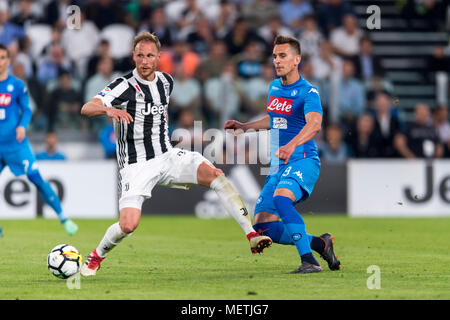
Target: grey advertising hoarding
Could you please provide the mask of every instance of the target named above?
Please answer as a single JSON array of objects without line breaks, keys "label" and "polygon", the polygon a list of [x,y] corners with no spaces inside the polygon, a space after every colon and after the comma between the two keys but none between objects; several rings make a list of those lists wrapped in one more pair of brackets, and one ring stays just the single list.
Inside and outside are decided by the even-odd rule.
[{"label": "grey advertising hoarding", "polygon": [[[219,204],[214,192],[205,187],[199,186],[193,186],[188,191],[157,186],[152,193],[152,197],[143,203],[143,214],[195,214],[201,217],[219,217],[223,216],[223,210]],[[300,212],[310,213],[346,213],[347,203],[347,178],[346,165],[332,165],[322,164],[321,172],[317,183],[311,197],[307,200],[297,206]],[[218,165],[217,167],[222,169],[244,199],[250,212],[253,212],[256,201],[266,179],[266,175],[261,175],[262,167],[258,165]]]}]

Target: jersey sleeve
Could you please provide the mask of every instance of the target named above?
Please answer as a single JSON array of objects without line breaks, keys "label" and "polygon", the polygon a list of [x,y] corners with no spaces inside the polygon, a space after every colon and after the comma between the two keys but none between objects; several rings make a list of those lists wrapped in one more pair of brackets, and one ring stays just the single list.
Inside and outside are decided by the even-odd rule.
[{"label": "jersey sleeve", "polygon": [[32,118],[32,111],[30,107],[29,100],[28,91],[26,86],[25,83],[21,83],[21,85],[18,89],[19,93],[17,97],[17,101],[22,112],[20,121],[19,122],[18,126],[23,126],[26,130]]},{"label": "jersey sleeve", "polygon": [[319,93],[316,87],[310,87],[305,90],[307,90],[304,97],[304,113],[305,115],[310,112],[317,112],[323,115],[323,112],[320,99]]},{"label": "jersey sleeve", "polygon": [[117,78],[96,95],[93,97],[101,100],[104,106],[109,107],[119,106],[129,100],[128,97],[129,86],[128,82],[123,78]]}]

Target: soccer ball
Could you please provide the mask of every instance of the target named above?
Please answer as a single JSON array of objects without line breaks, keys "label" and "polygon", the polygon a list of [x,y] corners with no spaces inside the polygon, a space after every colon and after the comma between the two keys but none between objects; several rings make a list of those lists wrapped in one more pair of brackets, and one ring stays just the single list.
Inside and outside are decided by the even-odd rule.
[{"label": "soccer ball", "polygon": [[49,271],[55,276],[62,279],[66,279],[74,275],[79,272],[82,261],[82,257],[78,250],[74,247],[66,244],[60,244],[52,249],[48,255],[47,259],[47,263]]}]

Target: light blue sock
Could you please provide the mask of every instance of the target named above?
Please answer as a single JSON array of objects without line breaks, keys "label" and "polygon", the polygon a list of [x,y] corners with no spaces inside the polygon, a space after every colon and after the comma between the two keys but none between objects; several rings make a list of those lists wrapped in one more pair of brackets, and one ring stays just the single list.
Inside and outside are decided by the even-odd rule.
[{"label": "light blue sock", "polygon": [[287,230],[281,221],[273,221],[271,222],[264,222],[255,224],[253,227],[257,232],[260,232],[270,237],[274,243],[285,244],[293,245],[294,244]]},{"label": "light blue sock", "polygon": [[[273,241],[275,243],[289,245],[295,245],[287,229],[284,225],[282,221],[272,221],[270,222],[266,222],[258,223],[253,226],[257,232],[261,232],[265,235],[269,236]],[[308,239],[310,243],[312,249],[320,253],[323,251],[323,246],[313,246],[317,243],[313,243],[313,239],[319,239],[319,238],[309,234],[307,234]]]},{"label": "light blue sock", "polygon": [[310,243],[312,239],[306,232],[306,228],[304,222],[302,218],[295,208],[294,203],[290,198],[282,196],[274,196],[274,202],[280,215],[284,225],[285,225],[293,242],[296,247],[303,262],[313,263],[311,264],[319,265],[319,264],[312,254]]},{"label": "light blue sock", "polygon": [[67,217],[63,214],[61,205],[60,201],[58,197],[51,187],[49,183],[43,180],[42,176],[40,175],[39,171],[35,170],[27,174],[28,178],[37,188],[43,200],[47,204],[54,210],[57,215],[60,222],[62,223],[66,221]]}]

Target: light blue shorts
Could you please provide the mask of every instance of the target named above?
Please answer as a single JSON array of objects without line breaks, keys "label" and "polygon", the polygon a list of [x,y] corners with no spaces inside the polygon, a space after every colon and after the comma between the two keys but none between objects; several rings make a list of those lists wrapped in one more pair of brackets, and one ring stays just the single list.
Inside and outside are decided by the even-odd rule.
[{"label": "light blue shorts", "polygon": [[260,212],[264,211],[275,214],[279,216],[273,200],[273,196],[276,189],[285,188],[293,192],[296,198],[296,203],[306,200],[311,194],[320,172],[320,160],[317,156],[312,158],[306,158],[280,165],[276,172],[267,176],[265,184],[256,204],[255,211],[255,215]]},{"label": "light blue shorts", "polygon": [[23,175],[36,169],[36,159],[28,140],[24,140],[20,145],[20,147],[8,150],[0,147],[0,173],[6,165],[7,165],[15,176]]}]

